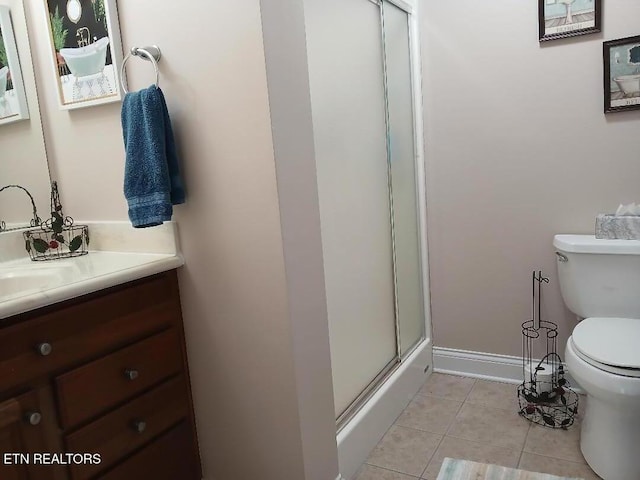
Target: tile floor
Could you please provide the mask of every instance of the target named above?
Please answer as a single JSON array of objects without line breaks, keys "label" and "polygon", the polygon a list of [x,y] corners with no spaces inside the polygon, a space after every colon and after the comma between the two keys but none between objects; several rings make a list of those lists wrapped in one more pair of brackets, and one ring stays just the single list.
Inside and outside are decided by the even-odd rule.
[{"label": "tile floor", "polygon": [[[387,432],[353,480],[410,480],[419,479],[436,480],[442,462],[445,456],[564,476],[579,477],[589,480],[601,480],[586,463],[579,449],[580,417],[569,430],[555,430],[532,424],[517,414],[518,404],[515,385],[434,373]],[[580,401],[583,409],[585,397],[581,396]]]}]

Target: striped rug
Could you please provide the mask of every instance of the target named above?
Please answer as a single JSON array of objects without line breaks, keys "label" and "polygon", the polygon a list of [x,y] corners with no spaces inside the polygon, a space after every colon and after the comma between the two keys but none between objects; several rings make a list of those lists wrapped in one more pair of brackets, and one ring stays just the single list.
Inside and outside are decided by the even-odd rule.
[{"label": "striped rug", "polygon": [[584,480],[573,477],[563,477],[547,474],[530,472],[496,465],[480,463],[464,460],[445,458],[438,476],[436,480]]}]

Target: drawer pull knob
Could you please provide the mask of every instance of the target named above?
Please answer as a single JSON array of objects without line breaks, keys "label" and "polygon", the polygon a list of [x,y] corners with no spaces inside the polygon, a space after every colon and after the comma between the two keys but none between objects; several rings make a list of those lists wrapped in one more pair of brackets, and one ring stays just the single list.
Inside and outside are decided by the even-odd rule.
[{"label": "drawer pull knob", "polygon": [[26,422],[33,426],[39,425],[42,419],[42,415],[39,412],[35,411],[31,411],[33,412],[28,412],[24,417]]},{"label": "drawer pull knob", "polygon": [[126,369],[125,372],[125,377],[129,380],[131,381],[137,379],[139,376],[139,371],[135,369]]},{"label": "drawer pull knob", "polygon": [[39,344],[38,344],[36,348],[37,352],[42,356],[47,356],[51,354],[52,352],[52,346],[50,343],[44,342]]},{"label": "drawer pull knob", "polygon": [[138,433],[142,433],[146,430],[147,426],[146,422],[145,422],[141,420],[135,420],[132,425],[134,430]]}]

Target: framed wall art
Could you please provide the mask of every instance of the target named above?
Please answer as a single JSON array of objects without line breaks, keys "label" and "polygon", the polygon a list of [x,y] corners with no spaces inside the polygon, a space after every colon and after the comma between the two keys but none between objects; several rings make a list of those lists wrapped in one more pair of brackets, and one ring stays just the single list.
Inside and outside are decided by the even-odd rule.
[{"label": "framed wall art", "polygon": [[601,27],[602,5],[601,0],[538,0],[539,4],[539,41],[544,41],[565,38],[580,35],[600,32]]},{"label": "framed wall art", "polygon": [[604,113],[626,110],[640,109],[640,36],[634,36],[603,42],[604,98]]},{"label": "framed wall art", "polygon": [[71,109],[91,106],[119,101],[123,98],[119,79],[119,69],[122,62],[122,48],[115,0],[42,0],[45,6],[46,22],[49,33],[52,71],[52,79],[57,85],[60,109]]},{"label": "framed wall art", "polygon": [[8,6],[0,6],[0,125],[17,121],[29,118],[29,114],[17,47],[12,24],[10,10]]}]

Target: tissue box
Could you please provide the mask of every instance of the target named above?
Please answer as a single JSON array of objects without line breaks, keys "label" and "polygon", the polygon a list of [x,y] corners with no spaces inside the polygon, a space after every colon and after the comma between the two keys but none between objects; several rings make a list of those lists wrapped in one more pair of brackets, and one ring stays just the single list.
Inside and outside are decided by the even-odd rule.
[{"label": "tissue box", "polygon": [[598,214],[596,219],[595,236],[598,239],[615,239],[640,240],[640,216],[618,216],[611,214]]}]

